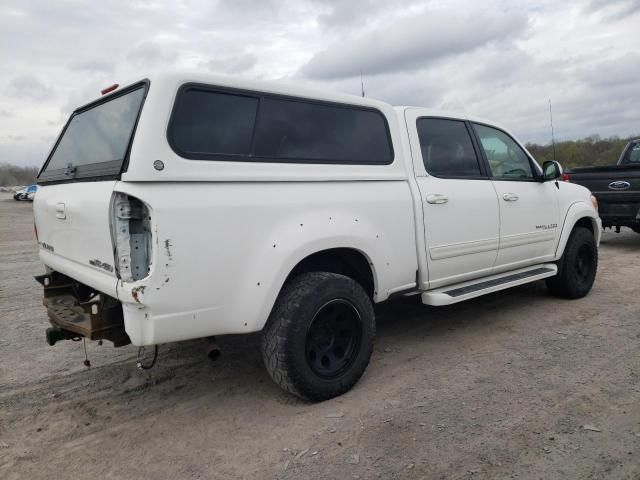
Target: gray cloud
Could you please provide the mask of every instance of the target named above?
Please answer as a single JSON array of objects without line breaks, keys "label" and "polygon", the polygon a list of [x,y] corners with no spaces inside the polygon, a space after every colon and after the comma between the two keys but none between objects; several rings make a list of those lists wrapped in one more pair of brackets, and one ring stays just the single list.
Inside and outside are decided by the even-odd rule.
[{"label": "gray cloud", "polygon": [[600,62],[589,65],[581,69],[580,73],[587,84],[595,88],[601,88],[606,89],[611,92],[621,87],[630,86],[634,89],[636,95],[640,93],[640,53],[634,52],[622,56],[609,59],[604,59]]},{"label": "gray cloud", "polygon": [[90,59],[88,60],[84,60],[76,61],[70,64],[68,68],[72,71],[83,72],[93,72],[106,73],[114,71],[114,66],[112,62],[108,60],[104,59]]},{"label": "gray cloud", "polygon": [[328,12],[318,15],[318,22],[327,28],[332,29],[351,26],[354,18],[361,22],[371,16],[371,14],[377,11],[376,5],[374,4],[374,0],[362,0],[358,1],[340,0],[332,2],[318,2],[325,5],[331,4]]},{"label": "gray cloud", "polygon": [[23,165],[38,166],[42,164],[46,158],[50,148],[50,142],[43,142],[42,140],[30,141],[16,141],[8,139],[5,141],[0,141],[0,162],[6,162],[19,165]]},{"label": "gray cloud", "polygon": [[257,58],[254,54],[248,53],[241,53],[235,55],[216,57],[201,63],[202,67],[215,73],[219,72],[229,74],[236,74],[245,72],[255,66],[257,62]]},{"label": "gray cloud", "polygon": [[36,101],[43,101],[51,98],[52,91],[33,75],[29,74],[25,74],[13,78],[9,83],[6,90],[7,95],[16,96],[14,97]]},{"label": "gray cloud", "polygon": [[171,46],[163,45],[157,42],[151,41],[144,41],[131,49],[127,55],[128,60],[133,63],[140,66],[151,66],[170,65],[178,58],[178,51]]},{"label": "gray cloud", "polygon": [[98,97],[102,88],[116,82],[121,84],[150,75],[150,70],[179,69],[211,71],[266,80],[286,79],[290,82],[360,95],[359,70],[363,70],[366,95],[395,104],[408,104],[467,113],[496,120],[512,130],[523,141],[547,142],[549,138],[548,99],[552,97],[557,138],[574,138],[594,133],[627,135],[640,133],[640,83],[636,81],[639,59],[640,32],[637,27],[640,0],[580,0],[574,3],[551,0],[484,0],[480,3],[469,0],[268,0],[212,1],[94,2],[80,7],[74,2],[4,0],[0,12],[0,161],[34,165],[41,163],[72,110]]},{"label": "gray cloud", "polygon": [[[523,34],[527,27],[527,18],[520,14],[505,15],[493,17],[482,15],[475,18],[441,14],[436,12],[426,12],[421,15],[403,18],[391,25],[376,29],[350,41],[339,42],[312,57],[310,61],[300,69],[300,73],[306,77],[323,79],[353,77],[359,75],[360,71],[369,75],[401,70],[413,70],[423,67],[436,60],[480,47],[490,42],[504,39]],[[472,25],[482,25],[482,28],[474,29]]]},{"label": "gray cloud", "polygon": [[615,20],[636,14],[636,13],[640,12],[640,0],[591,0],[587,5],[587,9],[596,12],[604,11],[607,18]]}]

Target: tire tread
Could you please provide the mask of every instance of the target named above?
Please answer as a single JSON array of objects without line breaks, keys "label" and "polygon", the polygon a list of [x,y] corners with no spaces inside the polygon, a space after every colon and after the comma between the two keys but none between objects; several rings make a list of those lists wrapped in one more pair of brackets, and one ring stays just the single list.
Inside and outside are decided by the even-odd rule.
[{"label": "tire tread", "polygon": [[[325,390],[319,391],[310,389],[308,383],[299,373],[296,369],[288,346],[296,317],[296,312],[303,303],[316,293],[321,286],[333,281],[348,282],[350,286],[350,294],[356,295],[366,302],[370,311],[364,314],[373,320],[373,309],[371,301],[362,287],[350,278],[337,274],[325,272],[305,272],[284,285],[263,331],[262,352],[264,363],[267,371],[276,384],[293,395],[308,400],[324,400],[342,394],[351,388],[357,381],[362,374],[368,363],[373,347],[373,334],[367,344],[361,347],[368,350],[367,358],[362,371],[358,373],[353,381],[342,383],[329,393]],[[375,322],[372,327],[375,334]]]},{"label": "tire tread", "polygon": [[582,226],[576,226],[570,235],[562,257],[558,263],[558,274],[546,280],[547,287],[551,294],[560,298],[571,299],[583,298],[590,290],[593,282],[584,289],[578,283],[574,271],[569,263],[573,260],[579,247],[586,242],[591,243],[595,252],[593,269],[597,272],[598,259],[597,252],[597,248],[593,234],[590,230]]}]

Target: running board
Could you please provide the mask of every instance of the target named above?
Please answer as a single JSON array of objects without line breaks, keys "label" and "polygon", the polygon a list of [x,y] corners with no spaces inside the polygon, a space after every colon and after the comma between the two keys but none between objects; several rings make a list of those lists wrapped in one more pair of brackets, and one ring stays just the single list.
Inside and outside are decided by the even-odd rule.
[{"label": "running board", "polygon": [[427,305],[440,306],[456,303],[480,296],[553,276],[557,275],[557,266],[554,264],[545,264],[537,266],[525,268],[486,277],[470,281],[452,285],[421,293],[422,303]]}]

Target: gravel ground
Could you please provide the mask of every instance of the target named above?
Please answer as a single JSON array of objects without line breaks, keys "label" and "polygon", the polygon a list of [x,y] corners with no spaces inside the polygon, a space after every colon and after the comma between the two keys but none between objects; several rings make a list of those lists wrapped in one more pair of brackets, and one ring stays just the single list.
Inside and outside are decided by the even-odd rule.
[{"label": "gravel ground", "polygon": [[31,204],[14,202],[7,194],[0,194],[0,477],[5,480],[50,478],[63,479],[319,478],[550,479],[640,479],[640,295],[640,235],[629,232],[604,234],[598,276],[592,294],[576,302],[550,298],[541,282],[445,308],[423,307],[415,297],[391,301],[378,307],[378,337],[371,364],[359,384],[343,397],[312,405],[285,395],[271,382],[261,364],[258,335],[220,337],[222,356],[215,364],[206,359],[201,340],[161,346],[158,367],[143,373],[135,368],[136,347],[111,348],[111,344],[87,344],[91,368],[84,367],[82,343],[63,342],[51,348],[44,343],[47,316],[41,304],[41,288],[31,277],[42,272],[34,239]]}]

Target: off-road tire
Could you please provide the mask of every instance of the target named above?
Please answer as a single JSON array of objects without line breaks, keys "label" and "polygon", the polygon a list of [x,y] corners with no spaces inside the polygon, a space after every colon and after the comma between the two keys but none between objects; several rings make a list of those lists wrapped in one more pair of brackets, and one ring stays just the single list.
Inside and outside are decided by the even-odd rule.
[{"label": "off-road tire", "polygon": [[[584,297],[591,289],[596,276],[598,260],[598,250],[593,233],[588,228],[577,226],[571,233],[562,257],[558,262],[558,274],[545,280],[551,294],[560,298],[575,299]],[[585,254],[588,258],[588,265],[584,268]]]},{"label": "off-road tire", "polygon": [[[340,395],[351,389],[358,381],[367,367],[372,353],[375,334],[375,319],[372,302],[362,286],[347,276],[324,272],[311,272],[302,274],[288,282],[282,289],[262,334],[262,351],[264,363],[271,378],[286,391],[298,397],[312,401],[323,401]],[[357,326],[359,315],[360,333],[358,345],[350,349],[349,360],[344,366],[344,371],[337,372],[335,378],[324,378],[314,370],[315,365],[309,358],[308,344],[312,335],[312,326],[324,308],[336,301],[354,310],[353,320]],[[338,322],[344,321],[341,317]]]}]

